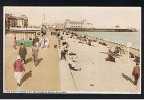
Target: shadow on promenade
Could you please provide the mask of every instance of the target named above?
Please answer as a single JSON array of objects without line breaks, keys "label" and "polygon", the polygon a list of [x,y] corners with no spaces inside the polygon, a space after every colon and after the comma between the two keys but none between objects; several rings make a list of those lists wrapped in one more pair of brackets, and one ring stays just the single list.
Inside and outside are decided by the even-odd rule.
[{"label": "shadow on promenade", "polygon": [[31,77],[32,77],[32,71],[30,70],[29,72],[25,73],[21,81],[21,85],[27,80]]},{"label": "shadow on promenade", "polygon": [[134,86],[134,81],[127,75],[123,73],[122,72],[122,77],[133,84]]},{"label": "shadow on promenade", "polygon": [[32,61],[32,57],[31,57],[27,59],[26,60],[26,64]]},{"label": "shadow on promenade", "polygon": [[39,58],[36,64],[36,68],[38,66],[43,59],[44,58]]}]

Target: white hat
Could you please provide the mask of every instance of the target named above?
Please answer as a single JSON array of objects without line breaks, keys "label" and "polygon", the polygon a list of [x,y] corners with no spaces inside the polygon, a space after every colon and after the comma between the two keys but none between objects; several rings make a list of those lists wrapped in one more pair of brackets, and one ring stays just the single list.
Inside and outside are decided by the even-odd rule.
[{"label": "white hat", "polygon": [[22,58],[18,55],[17,54],[16,60],[20,59]]}]

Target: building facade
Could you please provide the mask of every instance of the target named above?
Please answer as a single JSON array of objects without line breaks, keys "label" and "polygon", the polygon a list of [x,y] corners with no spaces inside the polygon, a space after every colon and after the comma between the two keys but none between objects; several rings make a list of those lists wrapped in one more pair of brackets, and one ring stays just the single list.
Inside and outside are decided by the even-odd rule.
[{"label": "building facade", "polygon": [[73,21],[69,19],[66,19],[64,24],[64,28],[93,28],[93,24],[92,23],[88,23],[86,20],[78,21]]},{"label": "building facade", "polygon": [[55,29],[58,30],[63,30],[64,28],[64,24],[62,23],[59,23],[55,24]]},{"label": "building facade", "polygon": [[19,17],[15,16],[11,14],[7,14],[6,12],[5,17],[5,26],[6,30],[8,30],[12,27],[24,28],[28,27],[28,17],[26,15],[22,15]]}]

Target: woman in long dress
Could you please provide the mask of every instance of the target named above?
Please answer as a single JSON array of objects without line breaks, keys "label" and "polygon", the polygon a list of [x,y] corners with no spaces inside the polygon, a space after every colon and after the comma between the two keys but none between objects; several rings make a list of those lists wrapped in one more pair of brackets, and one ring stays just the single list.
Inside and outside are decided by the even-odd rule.
[{"label": "woman in long dress", "polygon": [[49,44],[49,41],[47,37],[46,36],[44,40],[44,44],[45,46],[43,47],[48,48]]},{"label": "woman in long dress", "polygon": [[37,67],[38,61],[38,57],[39,47],[38,49],[39,45],[38,42],[36,42],[33,47],[32,50],[32,54],[35,67],[36,65]]}]

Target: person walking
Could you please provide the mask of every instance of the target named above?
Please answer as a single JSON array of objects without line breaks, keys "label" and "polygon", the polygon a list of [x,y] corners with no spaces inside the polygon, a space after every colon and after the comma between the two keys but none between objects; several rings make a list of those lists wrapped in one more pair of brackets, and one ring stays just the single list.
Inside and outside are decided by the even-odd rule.
[{"label": "person walking", "polygon": [[25,70],[23,62],[19,55],[18,55],[15,62],[14,63],[14,76],[16,80],[17,84],[17,86],[21,86],[21,81],[23,77],[23,73]]},{"label": "person walking", "polygon": [[39,48],[38,47],[39,45],[37,41],[33,46],[32,49],[32,54],[35,67],[36,65],[37,67],[38,61],[38,56]]},{"label": "person walking", "polygon": [[48,48],[49,46],[49,39],[46,37],[45,36],[44,42],[45,48]]},{"label": "person walking", "polygon": [[24,62],[25,65],[26,61],[25,59],[27,54],[27,50],[23,43],[22,42],[19,50],[19,54],[21,58]]},{"label": "person walking", "polygon": [[134,84],[137,85],[140,74],[140,70],[139,65],[140,64],[136,63],[136,67],[135,65],[132,72],[132,76],[134,77]]},{"label": "person walking", "polygon": [[45,44],[44,42],[45,42],[43,37],[41,37],[40,43],[40,47],[43,48],[44,48]]},{"label": "person walking", "polygon": [[16,49],[17,49],[16,44],[16,36],[14,37],[14,41],[13,48]]}]

